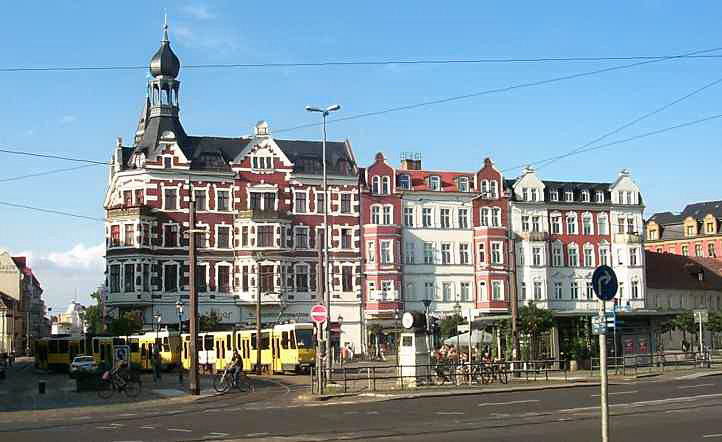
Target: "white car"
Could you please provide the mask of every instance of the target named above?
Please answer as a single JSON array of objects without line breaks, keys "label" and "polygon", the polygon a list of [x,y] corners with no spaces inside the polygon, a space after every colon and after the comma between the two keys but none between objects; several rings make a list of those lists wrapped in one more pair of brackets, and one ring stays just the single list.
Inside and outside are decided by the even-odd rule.
[{"label": "white car", "polygon": [[90,372],[96,370],[96,364],[92,356],[76,356],[70,365],[70,374],[72,375],[79,372],[84,371]]}]

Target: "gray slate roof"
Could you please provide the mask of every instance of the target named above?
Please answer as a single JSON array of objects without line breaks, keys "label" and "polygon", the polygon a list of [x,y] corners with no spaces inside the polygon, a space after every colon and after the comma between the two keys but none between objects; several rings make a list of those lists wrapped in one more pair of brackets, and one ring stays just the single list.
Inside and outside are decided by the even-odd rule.
[{"label": "gray slate roof", "polygon": [[708,201],[689,204],[685,208],[680,214],[676,215],[670,212],[659,212],[652,215],[648,220],[664,226],[676,224],[682,224],[685,218],[691,217],[701,222],[706,215],[711,214],[718,219],[722,219],[722,201]]}]

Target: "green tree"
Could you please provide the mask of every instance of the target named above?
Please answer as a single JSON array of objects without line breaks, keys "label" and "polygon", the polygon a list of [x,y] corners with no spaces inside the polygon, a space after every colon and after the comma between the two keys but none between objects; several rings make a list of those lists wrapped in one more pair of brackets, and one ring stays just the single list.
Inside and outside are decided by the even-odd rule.
[{"label": "green tree", "polygon": [[96,304],[86,307],[80,314],[81,320],[87,323],[88,329],[88,333],[93,334],[98,334],[103,332],[104,319],[102,315],[102,310],[101,305],[100,294],[97,290],[89,295],[90,297],[95,300]]},{"label": "green tree", "polygon": [[201,315],[199,319],[200,330],[204,332],[214,331],[218,331],[222,329],[220,318],[215,310],[210,310],[212,311],[208,314]]},{"label": "green tree", "polygon": [[449,337],[454,336],[457,334],[458,325],[464,322],[463,316],[458,315],[454,315],[452,316],[448,316],[440,321],[440,330],[441,338],[445,339]]},{"label": "green tree", "polygon": [[709,316],[708,322],[706,325],[707,329],[711,331],[713,335],[712,341],[715,342],[715,336],[722,332],[722,313],[718,312],[710,313]]},{"label": "green tree", "polygon": [[550,310],[540,309],[533,303],[519,308],[519,329],[520,333],[528,335],[530,339],[531,355],[531,359],[537,359],[538,350],[538,341],[540,336],[553,328],[554,324],[553,315]]},{"label": "green tree", "polygon": [[118,318],[111,321],[109,328],[110,333],[115,336],[126,336],[138,333],[142,330],[143,322],[137,316],[130,312],[126,312]]},{"label": "green tree", "polygon": [[693,312],[691,310],[687,310],[677,315],[672,321],[672,329],[682,331],[683,335],[683,339],[687,340],[687,335],[688,333],[696,336],[697,332],[697,327],[695,321]]}]

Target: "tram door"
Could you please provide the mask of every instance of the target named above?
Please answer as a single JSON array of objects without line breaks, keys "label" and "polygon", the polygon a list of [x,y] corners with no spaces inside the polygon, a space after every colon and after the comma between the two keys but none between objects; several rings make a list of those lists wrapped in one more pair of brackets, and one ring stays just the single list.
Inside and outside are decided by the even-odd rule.
[{"label": "tram door", "polygon": [[275,334],[274,334],[272,338],[272,353],[273,357],[272,366],[272,372],[278,372],[282,371],[281,351],[280,340],[280,336]]}]

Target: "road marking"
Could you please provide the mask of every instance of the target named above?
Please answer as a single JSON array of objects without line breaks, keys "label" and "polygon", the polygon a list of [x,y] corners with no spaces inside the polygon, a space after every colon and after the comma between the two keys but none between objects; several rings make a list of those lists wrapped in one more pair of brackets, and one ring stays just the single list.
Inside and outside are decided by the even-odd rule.
[{"label": "road marking", "polygon": [[167,431],[179,432],[183,432],[188,433],[192,432],[193,430],[188,429],[174,428],[167,428]]},{"label": "road marking", "polygon": [[271,433],[263,432],[265,433],[253,433],[247,434],[243,437],[256,437],[265,436]]},{"label": "road marking", "polygon": [[114,427],[122,427],[125,425],[123,424],[116,423],[113,423],[109,424],[109,426]]},{"label": "road marking", "polygon": [[141,426],[140,429],[154,429],[157,427],[149,425],[143,425],[145,426]]},{"label": "road marking", "polygon": [[722,434],[708,434],[701,437],[706,438],[718,438],[722,437]]},{"label": "road marking", "polygon": [[520,400],[516,401],[505,402],[489,403],[482,403],[478,404],[479,407],[490,406],[510,405],[514,404],[529,403],[539,402],[541,400]]},{"label": "road marking", "polygon": [[440,411],[442,412],[436,412],[436,414],[441,415],[462,415],[465,413],[463,412],[458,412],[452,411],[446,412]]},{"label": "road marking", "polygon": [[138,414],[134,413],[126,413],[118,415],[118,417],[128,417],[135,416]]},{"label": "road marking", "polygon": [[665,413],[669,414],[678,413],[684,413],[694,411],[694,409],[690,408],[688,409],[669,410],[668,409]]},{"label": "road marking", "polygon": [[105,430],[114,430],[118,429],[116,427],[108,426],[100,426],[95,428]]},{"label": "road marking", "polygon": [[207,437],[225,437],[229,436],[229,433],[213,432],[209,433],[208,433]]},{"label": "road marking", "polygon": [[370,411],[365,414],[369,415],[377,415],[380,413],[377,411]]},{"label": "road marking", "polygon": [[70,418],[73,420],[82,420],[91,419],[91,416],[78,416],[80,417],[76,417]]},{"label": "road marking", "polygon": [[[608,392],[608,395],[616,395],[631,394],[638,393],[638,390],[632,390],[632,391],[612,392]],[[594,394],[590,396],[593,397],[600,397],[600,394]]]},{"label": "road marking", "polygon": [[678,386],[677,388],[681,389],[694,388],[699,388],[713,386],[716,384],[709,383],[707,384],[702,384],[686,386]]}]

